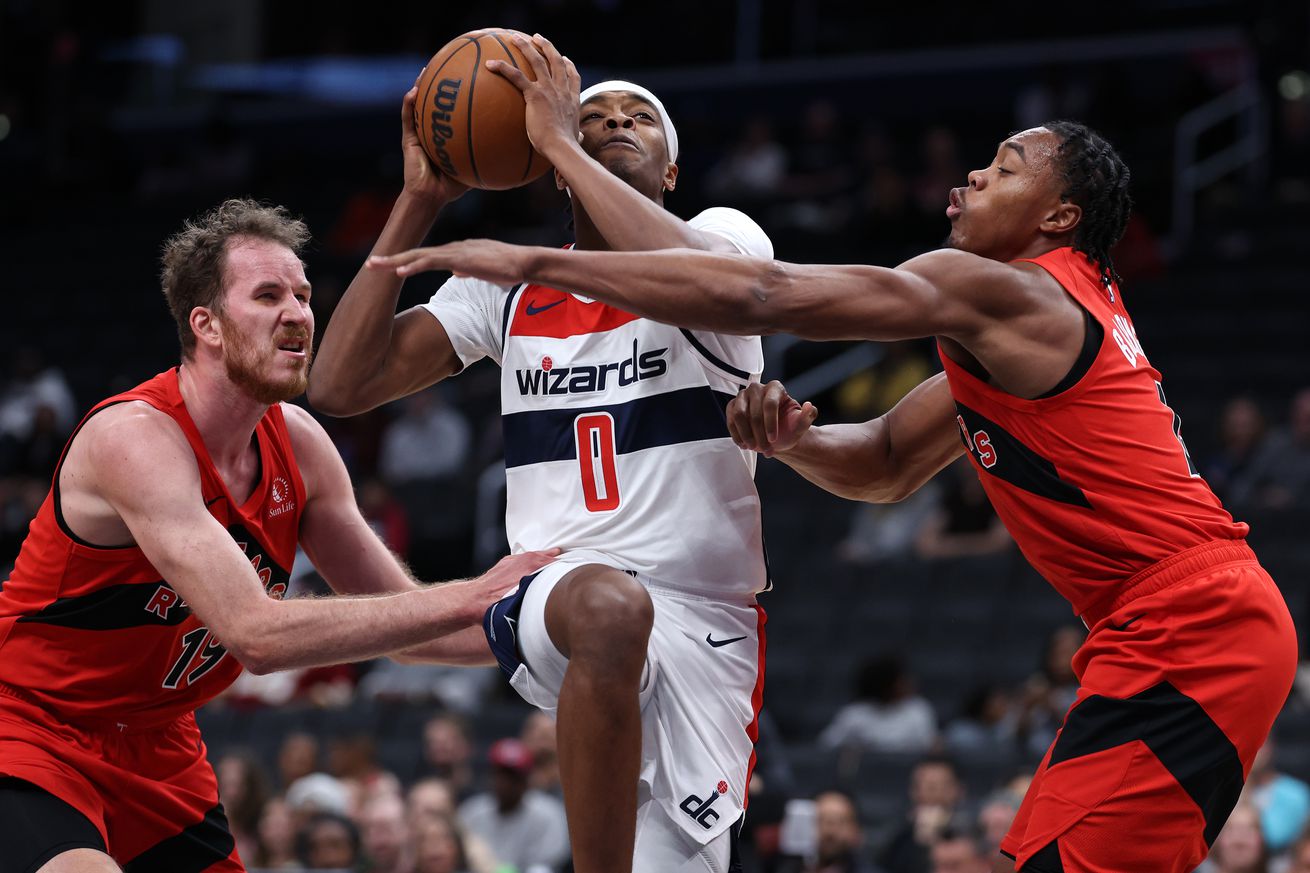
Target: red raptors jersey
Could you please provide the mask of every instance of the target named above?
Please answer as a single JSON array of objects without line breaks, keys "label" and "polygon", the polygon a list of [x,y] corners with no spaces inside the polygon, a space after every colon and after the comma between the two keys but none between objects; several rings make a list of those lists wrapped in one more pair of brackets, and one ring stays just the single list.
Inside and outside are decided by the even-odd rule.
[{"label": "red raptors jersey", "polygon": [[[134,728],[162,725],[196,709],[232,683],[242,669],[136,547],[106,548],[82,542],[65,526],[60,509],[57,468],[52,489],[30,527],[11,576],[0,588],[0,707],[5,693],[26,698],[70,721],[129,725]],[[205,505],[248,555],[270,596],[280,598],[287,588],[305,497],[280,405],[271,407],[254,430],[260,456],[260,478],[251,496],[238,507],[222,481],[179,392],[176,368],[97,405],[84,420],[116,402],[143,401],[176,419],[195,452]]]},{"label": "red raptors jersey", "polygon": [[1148,363],[1116,286],[1104,287],[1097,268],[1085,256],[1066,246],[1030,260],[1050,273],[1102,328],[1103,336],[1088,369],[1075,384],[1052,396],[1027,401],[982,382],[942,353],[964,440],[989,498],[1027,559],[1081,613],[1115,598],[1132,575],[1186,548],[1211,541],[1243,539],[1248,526],[1234,522],[1192,465],[1179,434],[1179,419],[1166,404],[1159,373]]}]

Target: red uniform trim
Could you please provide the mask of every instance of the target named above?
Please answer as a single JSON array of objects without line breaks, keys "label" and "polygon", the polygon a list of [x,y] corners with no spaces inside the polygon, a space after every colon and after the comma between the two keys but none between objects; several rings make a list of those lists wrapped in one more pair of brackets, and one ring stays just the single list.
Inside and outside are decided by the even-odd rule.
[{"label": "red uniform trim", "polygon": [[749,759],[742,797],[743,811],[748,807],[750,784],[757,760],[754,744],[758,742],[759,730],[759,717],[762,710],[765,678],[766,654],[766,630],[767,616],[762,606],[757,603],[752,606],[757,614],[757,635],[758,639],[757,670],[757,678],[752,694],[752,719],[746,728],[748,736],[752,743],[752,749]]},{"label": "red uniform trim", "polygon": [[526,285],[519,295],[508,332],[512,336],[532,336],[561,338],[609,331],[635,320],[638,316],[599,302],[585,303],[571,294],[541,285]]}]

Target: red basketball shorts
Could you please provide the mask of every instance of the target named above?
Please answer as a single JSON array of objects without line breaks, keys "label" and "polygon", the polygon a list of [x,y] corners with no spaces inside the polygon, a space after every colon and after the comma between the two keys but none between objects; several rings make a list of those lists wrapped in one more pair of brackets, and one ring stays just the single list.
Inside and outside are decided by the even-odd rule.
[{"label": "red basketball shorts", "polygon": [[1210,543],[1177,554],[1131,579],[1124,596],[1102,613],[1084,615],[1091,632],[1072,662],[1081,687],[1000,848],[1026,873],[1104,873],[1190,871],[1203,860],[1238,798],[1251,764],[1290,692],[1297,663],[1296,632],[1281,593],[1244,542]]},{"label": "red basketball shorts", "polygon": [[194,718],[187,716],[158,729],[133,730],[131,726],[74,727],[58,720],[47,710],[23,698],[21,692],[0,685],[0,774],[28,781],[74,807],[98,829],[112,858],[131,871],[210,871],[228,873],[244,871],[218,799],[217,784]]}]

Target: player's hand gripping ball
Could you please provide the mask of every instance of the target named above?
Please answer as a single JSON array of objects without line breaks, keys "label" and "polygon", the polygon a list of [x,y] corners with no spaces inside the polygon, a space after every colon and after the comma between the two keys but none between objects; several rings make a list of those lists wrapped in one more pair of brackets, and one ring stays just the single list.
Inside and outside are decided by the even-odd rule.
[{"label": "player's hand gripping ball", "polygon": [[522,92],[502,76],[487,70],[486,61],[496,59],[512,64],[532,80],[536,80],[535,71],[509,37],[514,31],[489,28],[463,34],[446,45],[430,60],[417,82],[418,93],[414,106],[416,131],[424,151],[438,170],[471,187],[494,190],[514,188],[534,180],[549,169],[549,163],[533,149],[525,128],[525,102]]}]

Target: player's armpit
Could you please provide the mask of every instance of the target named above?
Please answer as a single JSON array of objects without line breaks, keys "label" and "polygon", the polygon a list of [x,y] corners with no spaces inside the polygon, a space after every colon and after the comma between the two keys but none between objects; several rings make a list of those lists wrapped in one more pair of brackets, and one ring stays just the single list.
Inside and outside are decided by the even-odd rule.
[{"label": "player's armpit", "polygon": [[[339,454],[321,425],[307,412],[294,406],[283,405],[288,431],[307,494],[300,525],[300,543],[316,568],[335,592],[342,594],[380,594],[415,590],[418,586],[403,565],[380,539],[361,514],[349,476]],[[421,314],[423,318],[435,322],[429,315]]]}]

